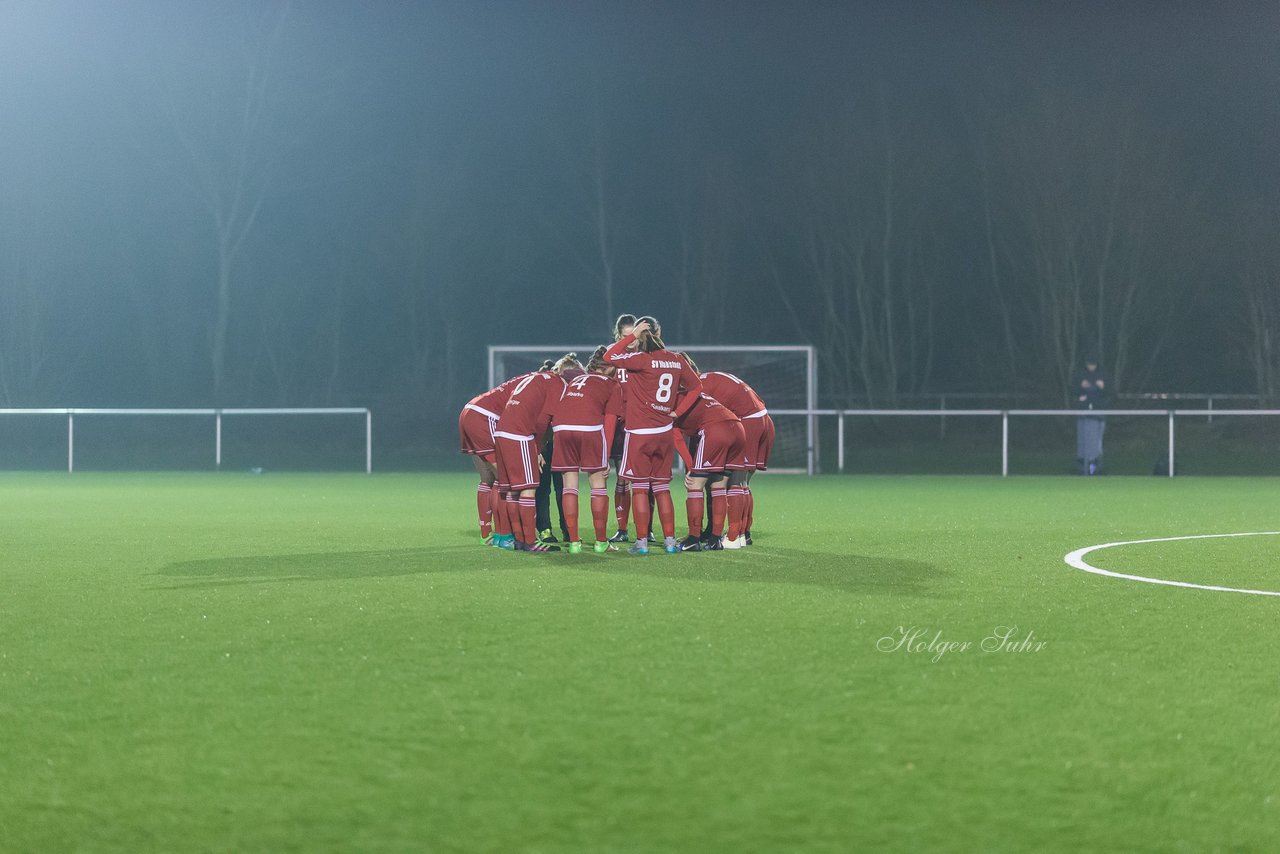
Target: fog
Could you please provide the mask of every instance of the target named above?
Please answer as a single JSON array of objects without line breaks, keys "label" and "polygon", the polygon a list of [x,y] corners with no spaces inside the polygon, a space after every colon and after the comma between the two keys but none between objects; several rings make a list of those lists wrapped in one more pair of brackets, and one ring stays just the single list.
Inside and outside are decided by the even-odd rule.
[{"label": "fog", "polygon": [[808,343],[818,347],[823,402],[888,404],[917,391],[1020,392],[1060,403],[1064,380],[1087,349],[1100,354],[1124,391],[1280,392],[1280,261],[1280,53],[1276,4],[361,2],[6,2],[0,17],[0,406],[363,405],[424,418],[455,409],[484,386],[486,345],[603,340],[618,312],[654,313],[676,343]]}]

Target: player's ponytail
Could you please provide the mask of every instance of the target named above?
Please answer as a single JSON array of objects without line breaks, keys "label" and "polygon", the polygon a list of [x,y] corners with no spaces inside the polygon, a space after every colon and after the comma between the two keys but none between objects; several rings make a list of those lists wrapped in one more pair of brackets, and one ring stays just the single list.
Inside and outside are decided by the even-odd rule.
[{"label": "player's ponytail", "polygon": [[665,345],[661,338],[661,327],[657,320],[650,316],[645,316],[638,319],[636,324],[647,322],[650,328],[638,338],[640,352],[651,352],[661,349],[665,349]]},{"label": "player's ponytail", "polygon": [[643,352],[653,352],[658,350],[665,349],[665,344],[658,335],[651,331],[647,331],[640,336],[639,343],[639,349]]},{"label": "player's ponytail", "polygon": [[589,359],[586,370],[592,373],[603,373],[610,365],[605,361],[604,356],[607,349],[607,345],[602,345],[596,348]]},{"label": "player's ponytail", "polygon": [[538,368],[538,372],[545,372],[553,370],[554,362],[550,359],[546,359],[542,364],[540,368]]},{"label": "player's ponytail", "polygon": [[551,369],[555,374],[561,374],[570,369],[583,370],[583,366],[578,359],[576,353],[571,352],[560,358]]}]

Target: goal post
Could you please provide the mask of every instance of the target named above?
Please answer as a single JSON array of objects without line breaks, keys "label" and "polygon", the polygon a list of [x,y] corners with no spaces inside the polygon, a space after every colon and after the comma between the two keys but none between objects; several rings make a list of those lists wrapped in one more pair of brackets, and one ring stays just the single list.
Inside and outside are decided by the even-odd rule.
[{"label": "goal post", "polygon": [[[718,371],[734,374],[756,390],[772,414],[776,430],[775,444],[770,459],[769,472],[813,474],[817,469],[817,379],[814,347],[804,345],[669,345],[668,349],[689,353],[701,372]],[[511,377],[537,369],[547,359],[556,359],[573,351],[584,364],[598,345],[489,345],[488,350],[489,388],[495,387]]]}]

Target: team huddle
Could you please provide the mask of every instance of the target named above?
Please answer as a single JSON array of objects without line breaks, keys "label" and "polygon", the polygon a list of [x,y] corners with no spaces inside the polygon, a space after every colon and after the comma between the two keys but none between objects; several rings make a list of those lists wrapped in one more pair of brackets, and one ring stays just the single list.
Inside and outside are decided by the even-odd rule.
[{"label": "team huddle", "polygon": [[[636,535],[630,554],[648,555],[652,515],[657,512],[665,552],[740,549],[751,544],[753,502],[749,484],[753,473],[766,468],[775,428],[761,398],[741,379],[723,372],[700,373],[688,355],[666,349],[656,319],[623,314],[615,324],[613,345],[598,347],[585,366],[572,353],[533,372],[510,379],[466,403],[459,419],[462,452],[472,456],[480,479],[476,494],[481,535],[486,543],[504,549],[541,553],[561,550],[539,538],[536,526],[535,495],[545,461],[541,452],[548,431],[552,438],[551,471],[563,473],[563,512],[570,554],[583,551],[578,529],[579,472],[587,473],[596,553],[615,551],[627,540],[628,517],[633,517]],[[677,543],[670,484],[675,453],[684,461],[688,536]],[[618,529],[612,538],[607,533],[610,512],[607,482],[611,459],[617,464],[614,508]],[[710,493],[710,514],[706,524],[706,492]]]}]

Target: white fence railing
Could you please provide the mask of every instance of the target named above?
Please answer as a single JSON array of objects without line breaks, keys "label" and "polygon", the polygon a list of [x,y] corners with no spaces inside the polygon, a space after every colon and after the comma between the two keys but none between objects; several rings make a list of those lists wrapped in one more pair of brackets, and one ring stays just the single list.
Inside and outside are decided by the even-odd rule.
[{"label": "white fence railing", "polygon": [[[1000,426],[1001,476],[1009,476],[1009,450],[1010,424],[1012,419],[1038,417],[1080,418],[1086,411],[1071,409],[770,409],[775,416],[806,416],[808,439],[806,467],[797,471],[818,472],[818,432],[815,426],[819,418],[837,418],[837,471],[845,471],[845,441],[846,421],[851,418],[882,417],[924,417],[937,419],[975,417],[998,418]],[[370,408],[252,408],[146,409],[124,408],[30,408],[0,409],[0,415],[61,415],[67,418],[67,471],[75,471],[75,424],[77,416],[200,416],[213,418],[213,448],[215,469],[222,466],[223,416],[334,415],[363,415],[365,423],[365,472],[372,472],[372,416]],[[1089,415],[1151,418],[1160,417],[1167,419],[1167,470],[1170,477],[1175,475],[1176,441],[1176,422],[1177,418],[1250,417],[1280,417],[1280,409],[1196,409],[1115,409],[1087,411]]]},{"label": "white fence railing", "polygon": [[[837,418],[837,471],[845,471],[845,423],[848,418],[867,417],[924,417],[939,418],[962,417],[991,417],[1000,419],[1001,476],[1009,476],[1009,436],[1011,419],[1023,417],[1059,417],[1106,416],[1161,417],[1168,419],[1167,475],[1172,478],[1175,473],[1176,439],[1175,420],[1179,417],[1197,417],[1211,420],[1215,416],[1280,416],[1280,410],[1274,409],[1110,409],[1106,410],[1000,409],[858,409],[770,410],[775,415],[831,417]],[[818,458],[817,439],[808,448],[808,473],[813,475],[817,471]]]},{"label": "white fence railing", "polygon": [[[939,436],[946,437],[946,414],[958,411],[978,409],[1019,410],[1029,408],[1040,396],[1028,394],[965,392],[924,392],[898,395],[898,400],[903,411],[926,409],[939,415]],[[1232,411],[1230,404],[1236,404],[1236,409],[1251,405],[1261,406],[1262,400],[1259,394],[1239,393],[1178,393],[1151,392],[1147,393],[1119,393],[1113,399],[1121,403],[1150,404],[1153,411],[1166,411],[1171,407],[1178,410],[1195,406],[1203,406],[1208,423],[1212,425],[1214,415]],[[855,398],[845,407],[843,411],[860,411],[868,408],[866,403]],[[1223,403],[1228,404],[1226,409],[1221,408]]]},{"label": "white fence railing", "polygon": [[67,472],[75,471],[75,420],[77,416],[200,416],[213,418],[214,432],[214,468],[222,468],[223,416],[330,415],[365,415],[365,472],[372,473],[372,414],[369,408],[341,408],[198,408],[194,409],[162,408],[149,409],[139,408],[28,408],[0,409],[0,415],[65,415],[67,419]]},{"label": "white fence railing", "polygon": [[[898,394],[896,399],[907,408],[947,409],[950,405],[961,409],[975,402],[986,402],[987,406],[999,406],[1012,409],[1024,402],[1033,402],[1044,398],[1043,394],[968,392],[919,392]],[[1202,405],[1211,410],[1218,404],[1235,402],[1256,404],[1261,402],[1261,396],[1255,393],[1196,393],[1174,392],[1123,392],[1115,395],[1112,399],[1122,401],[1146,401],[1176,405],[1180,403]],[[846,409],[864,408],[865,398],[852,397]]]}]

